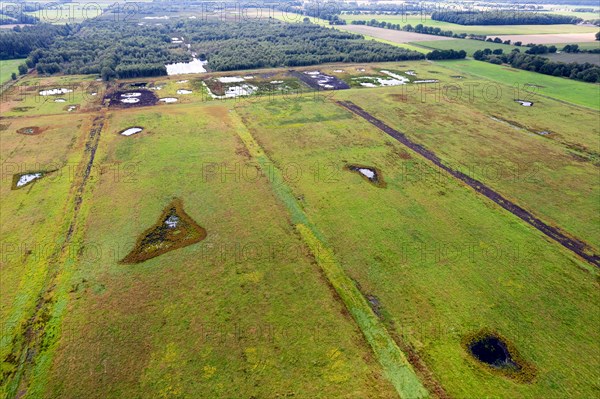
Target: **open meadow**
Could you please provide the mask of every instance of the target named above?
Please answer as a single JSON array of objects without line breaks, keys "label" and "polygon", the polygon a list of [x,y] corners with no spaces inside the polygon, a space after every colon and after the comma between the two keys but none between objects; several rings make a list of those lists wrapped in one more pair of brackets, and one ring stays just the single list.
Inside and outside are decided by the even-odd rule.
[{"label": "open meadow", "polygon": [[24,59],[15,59],[13,60],[0,60],[0,84],[3,84],[11,79],[12,72],[18,74],[18,66],[24,62]]},{"label": "open meadow", "polygon": [[[238,397],[355,398],[594,397],[600,368],[598,270],[599,240],[597,86],[470,60],[436,62],[340,63],[309,67],[263,69],[98,82],[93,75],[26,77],[4,94],[0,124],[3,208],[0,217],[3,240],[1,317],[2,395],[13,398]],[[469,348],[476,338],[491,334],[502,339],[512,354],[513,367],[505,370],[477,361]],[[585,255],[549,236],[516,211],[510,211],[458,176],[468,176],[584,247]],[[392,135],[391,128],[403,133],[405,142]],[[425,148],[436,155],[436,161],[423,156]],[[515,100],[532,102],[527,108]]]},{"label": "open meadow", "polygon": [[598,31],[598,27],[589,26],[567,25],[560,24],[556,25],[463,25],[442,21],[432,20],[429,15],[381,15],[371,14],[355,15],[343,14],[339,17],[345,20],[349,23],[353,20],[364,20],[369,21],[373,19],[403,26],[409,24],[413,26],[420,24],[427,26],[437,27],[443,30],[450,30],[454,33],[462,33],[484,35],[516,35],[539,34],[574,33],[594,33]]}]

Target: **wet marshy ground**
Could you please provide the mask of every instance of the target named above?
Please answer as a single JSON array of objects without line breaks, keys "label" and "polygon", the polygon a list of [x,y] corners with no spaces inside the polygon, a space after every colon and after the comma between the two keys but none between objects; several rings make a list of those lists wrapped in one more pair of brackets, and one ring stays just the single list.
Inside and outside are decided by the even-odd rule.
[{"label": "wet marshy ground", "polygon": [[381,171],[376,168],[367,166],[358,165],[354,165],[350,164],[351,165],[346,165],[345,169],[349,170],[349,171],[357,173],[371,183],[378,187],[383,188],[387,185],[383,179]]},{"label": "wet marshy ground", "polygon": [[310,87],[314,89],[321,90],[340,90],[349,89],[350,87],[347,83],[336,77],[324,74],[319,71],[310,71],[304,72],[294,71],[290,71],[291,75],[299,79],[305,83]]},{"label": "wet marshy ground", "polygon": [[520,382],[531,382],[535,377],[535,369],[523,359],[514,346],[498,334],[488,330],[483,330],[463,338],[463,343],[468,353],[483,366],[494,372],[519,381]]},{"label": "wet marshy ground", "polygon": [[48,174],[57,171],[53,170],[51,171],[41,171],[29,172],[21,173],[13,175],[11,190],[15,190],[20,189],[32,184],[43,177]]},{"label": "wet marshy ground", "polygon": [[42,129],[36,126],[33,126],[29,127],[25,127],[17,130],[17,133],[25,135],[37,135],[41,133],[42,133]]},{"label": "wet marshy ground", "polygon": [[195,222],[183,209],[183,202],[179,199],[175,199],[164,209],[156,224],[151,227],[142,233],[138,239],[134,248],[120,263],[129,264],[139,263],[176,249],[182,248],[201,241],[205,239],[207,235],[206,230]]},{"label": "wet marshy ground", "polygon": [[518,99],[514,101],[517,102],[521,104],[522,106],[529,107],[533,106],[534,103],[529,101],[521,100]]},{"label": "wet marshy ground", "polygon": [[139,127],[135,126],[137,127],[131,127],[119,132],[119,134],[125,136],[129,136],[137,134],[143,131],[143,127]]},{"label": "wet marshy ground", "polygon": [[145,89],[139,89],[135,90],[127,90],[123,91],[121,90],[115,91],[104,97],[110,101],[110,107],[117,107],[124,108],[146,106],[156,105],[158,99],[152,91]]}]

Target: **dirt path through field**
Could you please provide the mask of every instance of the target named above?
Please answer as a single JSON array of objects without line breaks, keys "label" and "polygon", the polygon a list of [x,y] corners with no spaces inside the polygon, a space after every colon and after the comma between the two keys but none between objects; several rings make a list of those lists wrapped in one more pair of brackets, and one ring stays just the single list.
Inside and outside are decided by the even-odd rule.
[{"label": "dirt path through field", "polygon": [[84,154],[78,168],[78,178],[73,183],[71,190],[73,195],[65,209],[65,219],[70,219],[60,249],[51,254],[47,261],[48,271],[44,286],[38,295],[32,313],[22,327],[14,332],[25,338],[13,342],[13,347],[5,362],[14,364],[16,368],[14,372],[2,374],[2,385],[7,386],[7,398],[20,397],[27,394],[30,382],[35,378],[38,359],[46,360],[44,365],[48,365],[48,352],[52,350],[52,345],[58,338],[55,328],[60,322],[60,318],[64,304],[62,296],[69,281],[68,276],[70,267],[73,263],[72,254],[72,239],[80,219],[80,212],[84,194],[87,186],[94,162],[101,132],[104,126],[106,112],[104,108],[99,115],[94,118],[84,148]]},{"label": "dirt path through field", "polygon": [[477,191],[520,218],[560,244],[595,266],[600,267],[600,255],[593,253],[593,249],[586,243],[576,238],[568,236],[558,228],[548,225],[528,211],[517,205],[489,187],[477,180],[472,178],[461,172],[453,169],[443,163],[441,159],[434,153],[423,146],[413,142],[402,133],[390,127],[380,120],[374,117],[360,107],[349,101],[339,101],[336,103],[347,109],[371,123],[398,141],[411,149],[430,161],[456,178],[462,181]]}]

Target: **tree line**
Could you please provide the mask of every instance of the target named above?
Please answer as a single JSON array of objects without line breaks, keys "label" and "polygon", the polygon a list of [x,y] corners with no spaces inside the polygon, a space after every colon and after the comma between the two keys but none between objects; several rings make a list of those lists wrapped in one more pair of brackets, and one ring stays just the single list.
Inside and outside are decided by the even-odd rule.
[{"label": "tree line", "polygon": [[600,82],[600,67],[589,63],[565,63],[552,61],[547,58],[537,55],[521,53],[517,48],[507,54],[503,53],[502,49],[491,50],[487,48],[485,49],[476,51],[472,56],[476,60],[489,62],[495,64],[509,64],[515,68],[531,71],[554,76],[561,77],[593,83]]},{"label": "tree line", "polygon": [[[423,54],[383,43],[366,40],[360,35],[330,29],[311,23],[291,24],[273,20],[232,22],[218,21],[175,21],[153,26],[119,22],[100,18],[69,26],[55,27],[51,25],[39,25],[0,36],[4,56],[27,56],[27,67],[36,69],[39,74],[100,74],[103,79],[166,75],[166,64],[192,61],[191,52],[198,53],[198,58],[208,60],[208,69],[223,71],[266,67],[297,66],[312,65],[331,62],[381,62],[425,59]],[[192,45],[190,50],[183,44],[171,43],[171,37],[184,37],[186,44]],[[23,40],[28,35],[33,35],[31,40]],[[25,48],[19,48],[24,43],[29,43]]]},{"label": "tree line", "polygon": [[378,42],[365,40],[361,35],[330,29],[311,23],[301,23],[293,24],[276,21],[210,22],[188,21],[175,31],[175,36],[188,35],[194,51],[206,57],[209,69],[222,71],[268,67],[312,65],[331,62],[379,62],[423,59],[425,57],[420,53]]},{"label": "tree line", "polygon": [[569,16],[553,14],[536,13],[519,11],[437,11],[432,13],[431,18],[433,20],[448,22],[463,25],[534,25],[557,24],[574,24],[580,22],[580,18]]},{"label": "tree line", "polygon": [[21,27],[17,26],[10,29],[0,29],[0,60],[25,58],[34,50],[40,48],[47,48],[54,42],[57,37],[66,37],[72,33],[73,27],[67,24],[63,26],[46,24],[40,24],[36,25]]}]

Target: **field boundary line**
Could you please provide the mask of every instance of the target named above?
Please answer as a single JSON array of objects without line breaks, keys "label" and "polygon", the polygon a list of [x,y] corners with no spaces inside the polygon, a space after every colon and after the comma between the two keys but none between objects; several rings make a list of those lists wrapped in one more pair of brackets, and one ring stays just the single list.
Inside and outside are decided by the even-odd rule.
[{"label": "field boundary line", "polygon": [[447,172],[452,176],[466,184],[477,192],[491,200],[561,245],[593,265],[600,268],[600,255],[594,253],[592,248],[585,242],[575,237],[570,237],[563,233],[560,228],[548,225],[530,212],[511,201],[483,183],[447,165],[433,152],[422,145],[412,141],[404,134],[384,123],[351,101],[337,101],[337,104],[364,119],[404,145]]},{"label": "field boundary line", "polygon": [[[77,169],[81,172],[81,179],[75,180],[70,190],[70,197],[67,203],[68,221],[63,226],[66,230],[59,249],[48,260],[48,274],[45,278],[45,283],[38,295],[32,313],[18,329],[25,338],[23,342],[15,342],[9,355],[14,357],[19,362],[13,374],[2,381],[1,391],[9,399],[15,397],[41,397],[45,386],[44,381],[47,377],[47,371],[52,365],[52,353],[58,343],[60,335],[62,317],[67,307],[70,278],[76,267],[76,259],[70,256],[68,247],[76,234],[82,234],[84,230],[79,229],[80,213],[89,179],[106,119],[105,110],[93,119],[84,148],[84,154]],[[85,222],[86,214],[81,215]]]},{"label": "field boundary line", "polygon": [[308,219],[289,187],[284,182],[283,174],[268,157],[242,121],[239,122],[243,126],[238,130],[238,134],[253,158],[257,160],[261,168],[266,171],[268,169],[272,177],[271,185],[276,195],[283,203],[291,215],[292,223],[304,242],[310,250],[329,283],[334,289],[353,318],[373,352],[388,379],[392,384],[402,399],[418,399],[431,397],[425,388],[408,360],[406,355],[399,347],[383,323],[374,312],[354,282],[345,272],[336,259],[334,253],[324,242],[319,231]]}]

